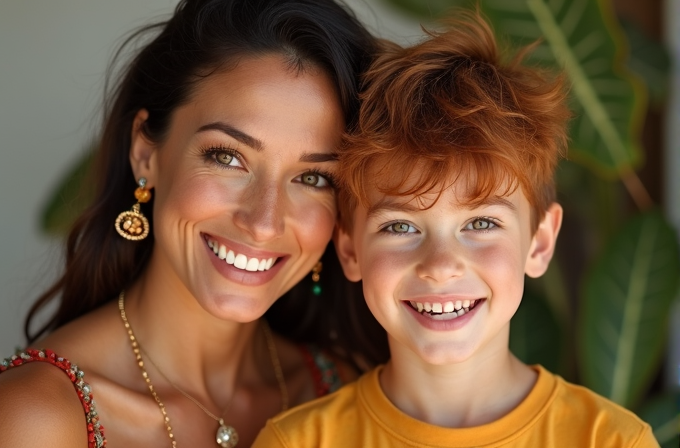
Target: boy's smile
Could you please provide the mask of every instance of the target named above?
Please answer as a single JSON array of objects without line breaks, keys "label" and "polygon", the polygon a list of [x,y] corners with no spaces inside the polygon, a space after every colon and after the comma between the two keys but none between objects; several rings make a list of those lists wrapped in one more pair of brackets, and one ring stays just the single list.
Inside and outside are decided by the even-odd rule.
[{"label": "boy's smile", "polygon": [[543,232],[541,225],[536,235],[531,235],[531,207],[520,188],[503,197],[491,197],[478,206],[467,206],[462,188],[466,183],[462,176],[435,201],[435,195],[397,198],[384,196],[375,191],[371,193],[371,208],[357,207],[351,236],[340,232],[337,238],[337,244],[346,273],[353,280],[363,279],[364,292],[368,306],[389,335],[392,350],[406,348],[430,364],[461,363],[489,345],[507,347],[509,323],[521,301],[525,273],[537,275],[535,255]]}]

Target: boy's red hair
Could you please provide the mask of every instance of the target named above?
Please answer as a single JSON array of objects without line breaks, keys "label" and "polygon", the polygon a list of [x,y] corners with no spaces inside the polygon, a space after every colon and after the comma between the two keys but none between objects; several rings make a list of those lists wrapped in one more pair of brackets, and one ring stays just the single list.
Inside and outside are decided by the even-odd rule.
[{"label": "boy's red hair", "polygon": [[388,46],[365,74],[359,122],[345,137],[345,147],[340,156],[341,182],[339,201],[341,225],[351,231],[353,213],[358,204],[370,207],[366,188],[370,186],[385,194],[397,196],[418,195],[430,192],[439,193],[462,175],[467,179],[468,204],[475,206],[494,194],[506,195],[520,186],[532,207],[532,232],[536,229],[549,205],[555,200],[554,172],[559,156],[565,152],[567,141],[567,124],[570,114],[566,104],[567,95],[562,78],[540,68],[521,65],[529,47],[509,58],[502,58],[492,30],[478,12],[456,12],[456,18],[445,23],[446,31],[429,33],[429,39],[410,48]]}]

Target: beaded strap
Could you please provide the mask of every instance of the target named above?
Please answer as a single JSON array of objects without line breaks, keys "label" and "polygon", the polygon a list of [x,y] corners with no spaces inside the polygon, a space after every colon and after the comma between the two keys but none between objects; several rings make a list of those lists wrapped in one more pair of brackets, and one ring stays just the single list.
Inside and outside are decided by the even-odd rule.
[{"label": "beaded strap", "polygon": [[311,345],[302,346],[302,353],[309,368],[313,379],[317,398],[321,397],[337,390],[342,386],[342,381],[334,361],[326,353]]},{"label": "beaded strap", "polygon": [[77,365],[71,363],[67,360],[57,356],[52,350],[41,350],[27,349],[7,359],[0,360],[0,373],[12,368],[25,364],[33,362],[46,362],[59,368],[66,373],[73,384],[84,409],[87,423],[88,441],[88,448],[101,448],[106,446],[106,440],[104,436],[104,427],[99,423],[99,419],[92,394],[90,385],[83,380],[84,372],[78,369]]}]

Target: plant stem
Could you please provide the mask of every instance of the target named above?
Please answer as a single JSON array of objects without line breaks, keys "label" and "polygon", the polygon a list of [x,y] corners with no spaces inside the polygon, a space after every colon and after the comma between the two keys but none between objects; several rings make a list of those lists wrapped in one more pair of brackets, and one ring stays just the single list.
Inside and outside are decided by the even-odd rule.
[{"label": "plant stem", "polygon": [[625,187],[633,200],[640,211],[646,211],[650,209],[654,206],[654,202],[637,174],[633,170],[626,168],[621,173],[621,179]]}]

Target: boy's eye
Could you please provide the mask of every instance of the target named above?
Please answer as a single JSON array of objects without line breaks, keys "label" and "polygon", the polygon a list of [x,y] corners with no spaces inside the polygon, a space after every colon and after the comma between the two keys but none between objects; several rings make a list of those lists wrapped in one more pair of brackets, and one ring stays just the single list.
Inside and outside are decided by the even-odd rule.
[{"label": "boy's eye", "polygon": [[391,233],[399,234],[414,233],[417,231],[414,227],[409,224],[405,222],[395,222],[383,228],[384,231]]},{"label": "boy's eye", "polygon": [[313,172],[306,172],[301,175],[300,180],[303,184],[314,187],[321,188],[327,187],[330,185],[327,179],[321,175],[317,173]]},{"label": "boy's eye", "polygon": [[489,230],[497,225],[491,220],[487,218],[477,218],[471,222],[466,226],[466,230]]}]

